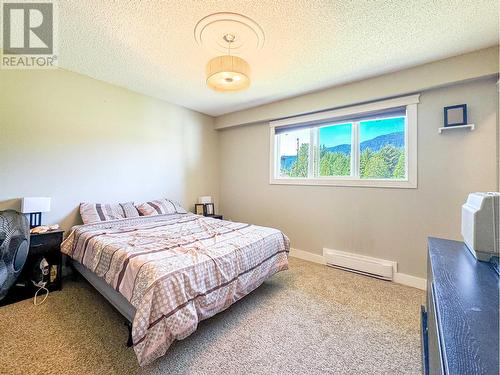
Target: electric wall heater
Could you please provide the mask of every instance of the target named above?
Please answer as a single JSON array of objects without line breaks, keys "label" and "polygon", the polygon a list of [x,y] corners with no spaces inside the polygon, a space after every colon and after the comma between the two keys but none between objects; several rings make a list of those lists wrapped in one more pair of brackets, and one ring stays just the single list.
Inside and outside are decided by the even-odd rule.
[{"label": "electric wall heater", "polygon": [[397,263],[396,262],[370,257],[337,250],[327,249],[323,249],[323,254],[327,265],[337,268],[382,279],[387,280],[393,280],[394,274],[397,270]]}]

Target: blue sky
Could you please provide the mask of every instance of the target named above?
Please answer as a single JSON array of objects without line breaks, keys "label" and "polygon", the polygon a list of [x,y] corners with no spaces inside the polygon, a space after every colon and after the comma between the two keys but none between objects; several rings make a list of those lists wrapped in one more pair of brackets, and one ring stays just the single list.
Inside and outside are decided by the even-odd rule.
[{"label": "blue sky", "polygon": [[326,147],[330,147],[342,144],[351,144],[351,130],[352,126],[349,122],[349,124],[341,124],[333,126],[320,128],[319,133],[320,145],[325,145]]},{"label": "blue sky", "polygon": [[[378,136],[395,132],[400,132],[404,131],[404,117],[394,118],[382,120],[376,120],[361,122],[360,125],[360,142],[372,139]],[[343,144],[351,144],[351,124],[340,124],[335,126],[320,128],[320,144],[327,147],[331,147]]]},{"label": "blue sky", "polygon": [[369,140],[381,135],[386,134],[397,132],[403,132],[405,123],[404,121],[404,117],[400,117],[398,118],[394,118],[382,120],[378,120],[362,122],[360,124],[360,142],[365,142],[363,141]]}]

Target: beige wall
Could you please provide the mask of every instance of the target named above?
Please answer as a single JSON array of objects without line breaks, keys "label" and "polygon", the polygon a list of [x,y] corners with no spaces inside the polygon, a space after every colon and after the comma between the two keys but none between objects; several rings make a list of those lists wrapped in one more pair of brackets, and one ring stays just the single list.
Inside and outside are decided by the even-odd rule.
[{"label": "beige wall", "polygon": [[[418,189],[404,189],[269,185],[269,133],[268,122],[220,130],[220,189],[222,212],[228,218],[282,229],[290,238],[294,248],[321,254],[323,247],[354,252],[397,261],[401,272],[425,278],[426,260],[426,237],[430,235],[460,240],[460,209],[469,192],[498,190],[497,150],[498,146],[497,125],[498,91],[495,78],[491,78],[423,92],[418,109]],[[452,131],[439,136],[437,129],[442,126],[443,106],[461,103],[468,103],[469,120],[477,125],[476,131]]]},{"label": "beige wall", "polygon": [[80,220],[77,208],[81,201],[99,202],[136,201],[165,197],[181,201],[189,209],[199,195],[214,195],[217,199],[218,187],[217,154],[217,135],[213,128],[213,119],[208,116],[67,71],[0,71],[0,209],[19,208],[19,196],[52,196],[52,211],[45,215],[45,223],[60,223],[66,229]]},{"label": "beige wall", "polygon": [[220,116],[215,119],[215,127],[219,129],[251,123],[255,123],[285,117],[349,105],[417,92],[484,77],[497,75],[499,71],[499,48],[496,46],[469,53],[421,65],[411,68],[370,78],[291,98],[235,112]]},{"label": "beige wall", "polygon": [[[419,109],[419,189],[396,189],[269,185],[269,131],[267,122],[215,131],[211,117],[80,75],[63,71],[0,71],[0,209],[19,208],[19,198],[25,196],[49,196],[53,198],[52,211],[44,216],[46,223],[61,223],[65,229],[80,221],[77,206],[82,201],[112,202],[132,200],[138,201],[165,196],[179,200],[190,209],[199,195],[213,194],[217,203],[220,190],[222,212],[230,219],[277,227],[289,235],[295,248],[320,254],[324,246],[398,261],[401,272],[423,277],[425,273],[425,238],[429,235],[460,239],[460,206],[470,191],[498,190],[499,176],[496,156],[498,152],[498,89],[493,78],[423,92]],[[442,106],[467,102],[471,120],[478,126],[474,132],[461,131],[438,135],[436,130],[442,123]],[[276,102],[272,110],[290,115],[293,105],[282,108]],[[321,100],[325,107],[336,107],[335,94],[330,105],[326,104],[328,94],[324,93]],[[386,87],[395,87],[392,77]],[[357,98],[364,93],[354,89]]]}]

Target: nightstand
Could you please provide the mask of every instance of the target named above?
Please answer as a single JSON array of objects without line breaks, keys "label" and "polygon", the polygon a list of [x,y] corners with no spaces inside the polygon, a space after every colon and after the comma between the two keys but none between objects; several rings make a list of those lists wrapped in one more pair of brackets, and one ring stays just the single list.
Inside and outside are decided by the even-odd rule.
[{"label": "nightstand", "polygon": [[205,215],[206,217],[210,217],[216,219],[223,220],[223,215],[219,215],[213,214],[215,215]]},{"label": "nightstand", "polygon": [[31,234],[29,251],[27,259],[22,271],[15,284],[9,291],[7,295],[0,303],[1,306],[27,299],[32,298],[38,288],[34,286],[31,281],[33,270],[37,261],[42,257],[46,259],[49,264],[49,273],[46,287],[50,291],[62,290],[62,255],[60,251],[60,246],[62,242],[64,231],[60,230],[56,230],[40,234]]}]

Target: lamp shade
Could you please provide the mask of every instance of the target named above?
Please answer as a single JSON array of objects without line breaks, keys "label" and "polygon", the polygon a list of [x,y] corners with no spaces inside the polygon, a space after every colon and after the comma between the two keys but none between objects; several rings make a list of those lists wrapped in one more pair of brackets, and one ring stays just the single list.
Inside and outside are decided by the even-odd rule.
[{"label": "lamp shade", "polygon": [[28,213],[49,212],[50,210],[51,202],[51,198],[47,197],[26,197],[22,199],[21,212],[24,213]]},{"label": "lamp shade", "polygon": [[248,63],[244,60],[236,56],[226,55],[215,57],[208,62],[206,67],[207,85],[212,89],[216,91],[223,92],[239,91],[248,88],[250,84],[250,68]]},{"label": "lamp shade", "polygon": [[205,204],[212,203],[212,197],[210,196],[202,196],[198,198],[198,203],[201,204]]}]

